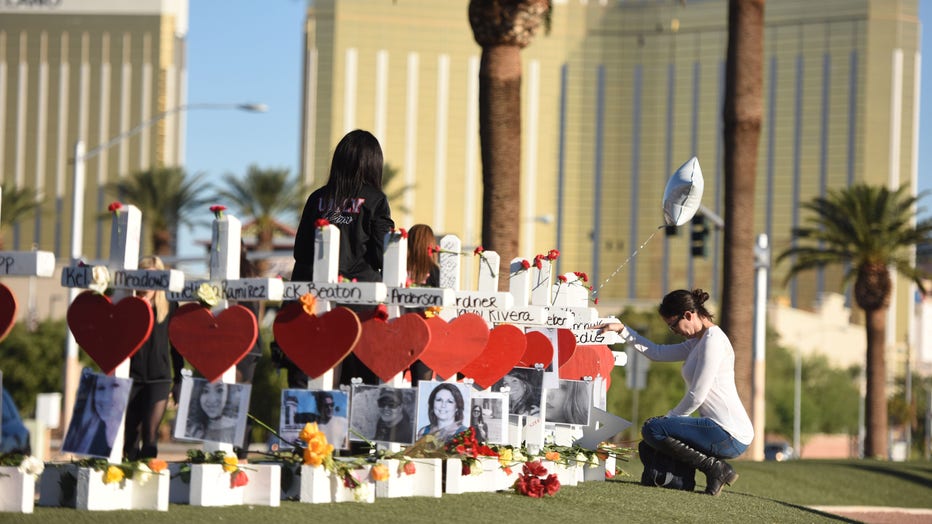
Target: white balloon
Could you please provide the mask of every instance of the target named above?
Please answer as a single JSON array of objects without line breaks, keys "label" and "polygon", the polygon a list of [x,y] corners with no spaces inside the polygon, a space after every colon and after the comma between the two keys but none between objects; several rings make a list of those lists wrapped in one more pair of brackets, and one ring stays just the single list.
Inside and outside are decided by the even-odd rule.
[{"label": "white balloon", "polygon": [[672,226],[682,226],[691,220],[699,208],[704,187],[704,181],[698,159],[693,157],[674,172],[667,184],[663,198],[663,210],[665,225]]}]

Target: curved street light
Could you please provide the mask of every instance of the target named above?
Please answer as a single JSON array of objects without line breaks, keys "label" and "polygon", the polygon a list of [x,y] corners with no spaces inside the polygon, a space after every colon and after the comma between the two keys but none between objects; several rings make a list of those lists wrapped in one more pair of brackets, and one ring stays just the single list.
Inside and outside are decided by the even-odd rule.
[{"label": "curved street light", "polygon": [[[72,204],[71,243],[70,257],[72,264],[77,262],[82,256],[84,214],[85,168],[86,161],[105,151],[111,147],[137,134],[169,116],[190,110],[205,109],[230,109],[251,112],[267,112],[268,106],[262,103],[195,103],[180,105],[162,112],[126,131],[89,150],[85,149],[84,141],[79,138],[74,145]],[[79,366],[77,344],[69,328],[66,337],[63,406],[64,429],[67,429],[75,399],[80,370]],[[73,301],[79,292],[78,288],[68,288],[68,307]]]}]

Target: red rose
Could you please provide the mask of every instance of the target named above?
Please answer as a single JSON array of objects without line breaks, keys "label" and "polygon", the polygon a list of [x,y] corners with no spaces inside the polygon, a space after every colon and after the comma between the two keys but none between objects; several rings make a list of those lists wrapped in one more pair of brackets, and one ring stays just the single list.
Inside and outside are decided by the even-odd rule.
[{"label": "red rose", "polygon": [[115,201],[110,204],[109,203],[108,210],[110,212],[117,212],[122,208],[122,204],[118,201]]},{"label": "red rose", "polygon": [[240,470],[237,470],[231,473],[230,483],[231,489],[234,488],[244,486],[248,484],[248,477],[244,471]]},{"label": "red rose", "polygon": [[525,463],[524,468],[524,474],[527,475],[540,476],[547,475],[548,471],[539,460],[537,461],[529,462]]},{"label": "red rose", "polygon": [[550,474],[543,482],[544,488],[547,494],[552,496],[559,490],[561,486],[559,480],[555,474]]},{"label": "red rose", "polygon": [[403,468],[404,473],[408,475],[412,475],[416,473],[416,467],[414,463],[415,462],[405,462]]}]

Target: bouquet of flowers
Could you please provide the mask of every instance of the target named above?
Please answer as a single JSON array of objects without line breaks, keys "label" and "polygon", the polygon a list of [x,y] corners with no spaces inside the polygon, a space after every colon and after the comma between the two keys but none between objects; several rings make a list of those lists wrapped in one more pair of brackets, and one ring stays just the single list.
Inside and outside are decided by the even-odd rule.
[{"label": "bouquet of flowers", "polygon": [[521,472],[514,484],[514,488],[517,493],[534,498],[541,498],[544,494],[552,496],[558,492],[560,488],[560,482],[555,474],[548,474],[548,471],[539,460],[525,463]]}]

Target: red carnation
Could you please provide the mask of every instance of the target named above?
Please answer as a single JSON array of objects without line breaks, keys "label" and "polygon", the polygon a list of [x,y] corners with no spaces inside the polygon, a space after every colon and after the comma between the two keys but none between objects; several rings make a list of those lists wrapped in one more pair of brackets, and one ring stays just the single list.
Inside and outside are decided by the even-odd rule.
[{"label": "red carnation", "polygon": [[228,208],[227,207],[222,205],[214,205],[209,208],[211,212],[217,213],[220,212],[224,211]]},{"label": "red carnation", "polygon": [[244,471],[241,470],[237,470],[231,473],[230,482],[231,489],[234,488],[244,486],[248,484],[248,477]]},{"label": "red carnation", "polygon": [[121,202],[117,201],[113,201],[115,202],[110,203],[108,207],[108,211],[111,212],[119,212],[119,210],[123,207]]},{"label": "red carnation", "polygon": [[521,261],[521,265],[524,270],[525,270],[529,269],[531,265],[529,261],[525,259]]},{"label": "red carnation", "polygon": [[566,283],[567,281],[567,277],[564,275],[560,275],[556,278],[562,283]]},{"label": "red carnation", "polygon": [[384,321],[388,321],[388,313],[387,308],[385,304],[379,304],[376,308],[374,312],[374,318]]},{"label": "red carnation", "polygon": [[476,247],[474,251],[474,255],[480,255],[485,251],[483,247],[481,245],[477,247]]},{"label": "red carnation", "polygon": [[330,222],[326,219],[324,218],[320,218],[315,221],[315,227],[319,228],[323,228],[329,225],[330,225]]},{"label": "red carnation", "polygon": [[551,261],[555,260],[559,257],[560,253],[557,249],[552,249],[548,252],[547,257],[547,259]]},{"label": "red carnation", "polygon": [[547,495],[553,495],[559,490],[561,486],[559,480],[555,474],[550,474],[543,482],[543,486],[545,490]]},{"label": "red carnation", "polygon": [[542,263],[543,255],[539,254],[535,256],[533,263],[534,267],[535,267],[540,270],[542,269]]},{"label": "red carnation", "polygon": [[581,281],[586,282],[588,281],[588,277],[586,273],[576,271],[578,272],[574,272],[574,273]]}]

